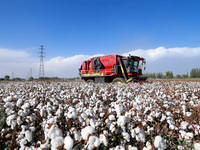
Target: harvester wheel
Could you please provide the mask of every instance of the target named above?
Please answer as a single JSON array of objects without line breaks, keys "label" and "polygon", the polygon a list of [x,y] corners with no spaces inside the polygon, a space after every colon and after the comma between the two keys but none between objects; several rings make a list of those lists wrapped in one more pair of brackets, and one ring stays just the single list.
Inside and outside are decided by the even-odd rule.
[{"label": "harvester wheel", "polygon": [[89,79],[85,82],[90,83],[94,83],[94,80],[90,79]]},{"label": "harvester wheel", "polygon": [[115,78],[112,82],[113,83],[121,84],[119,83],[125,83],[125,80],[123,79],[124,78],[119,77]]}]

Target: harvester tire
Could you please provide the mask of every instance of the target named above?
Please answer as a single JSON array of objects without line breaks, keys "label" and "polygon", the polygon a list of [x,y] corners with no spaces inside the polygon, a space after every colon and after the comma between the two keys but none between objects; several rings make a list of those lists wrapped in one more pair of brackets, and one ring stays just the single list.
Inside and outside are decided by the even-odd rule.
[{"label": "harvester tire", "polygon": [[94,83],[94,80],[90,79],[89,79],[85,82],[90,83]]},{"label": "harvester tire", "polygon": [[112,82],[113,83],[121,84],[119,83],[125,83],[125,80],[123,79],[124,78],[119,77],[115,78]]}]

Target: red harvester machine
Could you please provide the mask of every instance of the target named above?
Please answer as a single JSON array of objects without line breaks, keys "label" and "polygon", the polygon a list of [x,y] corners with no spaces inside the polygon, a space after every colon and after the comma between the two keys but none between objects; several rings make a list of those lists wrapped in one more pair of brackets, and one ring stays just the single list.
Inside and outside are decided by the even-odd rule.
[{"label": "red harvester machine", "polygon": [[136,56],[133,56],[129,55],[128,57],[119,55],[106,55],[108,56],[103,56],[91,58],[87,61],[83,61],[81,66],[79,70],[80,77],[86,81],[86,82],[99,83],[111,82],[116,83],[121,83],[125,82],[127,83],[132,81],[133,82],[143,82],[147,80],[147,77],[140,77],[142,74],[142,70],[145,69],[146,62],[144,58]]}]

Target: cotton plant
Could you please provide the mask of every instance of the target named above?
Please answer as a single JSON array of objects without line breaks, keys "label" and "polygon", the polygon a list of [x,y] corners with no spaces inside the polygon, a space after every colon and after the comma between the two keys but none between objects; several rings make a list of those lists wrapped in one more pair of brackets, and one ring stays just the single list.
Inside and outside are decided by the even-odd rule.
[{"label": "cotton plant", "polygon": [[[0,143],[2,138],[5,142],[4,145],[9,145],[9,143],[15,143],[14,148],[23,149],[71,149],[76,148],[83,149],[108,148],[112,150],[123,149],[128,149],[132,150],[141,149],[147,150],[156,148],[160,149],[174,147],[178,149],[185,148],[198,149],[199,145],[199,140],[200,126],[198,123],[199,98],[200,82],[154,82],[151,84],[144,83],[142,86],[138,84],[123,84],[119,85],[111,84],[88,84],[77,82],[51,82],[47,83],[41,82],[23,82],[13,83],[9,82],[8,84],[0,83],[0,104],[3,103],[5,118],[5,124],[1,130]],[[168,138],[173,137],[169,143]],[[179,145],[174,145],[179,140]]]}]

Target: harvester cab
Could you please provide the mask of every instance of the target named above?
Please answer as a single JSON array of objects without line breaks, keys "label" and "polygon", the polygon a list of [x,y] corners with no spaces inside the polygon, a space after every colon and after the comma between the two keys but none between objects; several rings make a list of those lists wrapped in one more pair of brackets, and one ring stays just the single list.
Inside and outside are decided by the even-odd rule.
[{"label": "harvester cab", "polygon": [[108,56],[103,56],[91,58],[89,60],[82,62],[82,64],[79,70],[80,77],[86,81],[87,82],[92,82],[99,83],[97,82],[103,83],[107,82],[120,83],[125,82],[127,83],[132,81],[135,82],[141,82],[146,81],[147,77],[141,77],[142,75],[142,71],[145,70],[146,66],[146,62],[144,58],[136,56],[133,56],[129,55],[128,57],[119,55],[106,55]]}]

